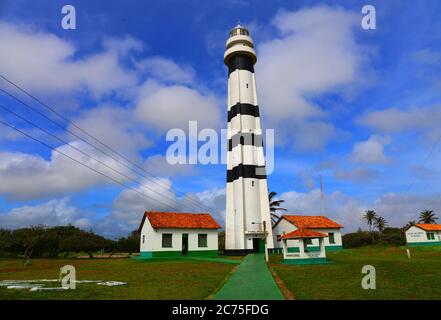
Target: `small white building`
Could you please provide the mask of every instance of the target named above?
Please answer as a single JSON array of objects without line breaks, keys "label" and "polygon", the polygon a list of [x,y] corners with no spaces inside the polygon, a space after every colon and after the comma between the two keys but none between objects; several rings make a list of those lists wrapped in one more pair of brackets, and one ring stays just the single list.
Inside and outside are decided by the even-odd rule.
[{"label": "small white building", "polygon": [[[280,237],[281,239],[283,251],[284,263],[291,264],[322,264],[327,263],[326,258],[326,253],[325,249],[324,240],[327,236],[326,234],[308,229],[304,228],[300,228],[287,234],[285,234]],[[318,240],[319,246],[319,250],[310,251],[307,245],[308,241],[314,239]],[[288,252],[288,241],[294,241],[298,244],[298,248],[297,252]]]},{"label": "small white building", "polygon": [[407,229],[405,233],[407,245],[413,246],[424,245],[441,245],[441,224],[417,224]]},{"label": "small white building", "polygon": [[196,256],[216,256],[218,253],[218,229],[221,227],[211,215],[207,213],[197,213],[155,212],[145,212],[139,228],[140,232],[140,258],[169,257]]},{"label": "small white building", "polygon": [[[292,215],[283,215],[273,227],[274,246],[277,252],[282,252],[283,245],[282,240],[282,236],[298,229],[307,229],[321,233],[325,235],[324,244],[326,251],[336,250],[340,250],[343,248],[342,241],[341,229],[343,226],[324,216],[314,216]],[[320,242],[318,238],[312,238],[308,239],[305,239],[306,249],[310,252],[320,250],[319,242]],[[295,240],[293,239],[288,241],[287,246],[288,252],[299,252],[300,240]]]}]

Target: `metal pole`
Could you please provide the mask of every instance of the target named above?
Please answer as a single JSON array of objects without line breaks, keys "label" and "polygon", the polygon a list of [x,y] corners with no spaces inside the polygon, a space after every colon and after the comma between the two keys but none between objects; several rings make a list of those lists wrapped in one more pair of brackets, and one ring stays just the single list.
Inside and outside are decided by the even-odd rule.
[{"label": "metal pole", "polygon": [[269,261],[267,245],[267,240],[266,225],[266,221],[263,221],[263,225],[264,235],[265,239],[264,237],[264,243],[265,259],[267,263]]}]

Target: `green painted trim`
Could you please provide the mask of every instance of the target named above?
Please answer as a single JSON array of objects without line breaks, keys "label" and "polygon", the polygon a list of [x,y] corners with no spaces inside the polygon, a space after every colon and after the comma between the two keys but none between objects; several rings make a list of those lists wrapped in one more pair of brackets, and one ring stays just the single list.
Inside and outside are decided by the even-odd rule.
[{"label": "green painted trim", "polygon": [[295,265],[311,265],[322,264],[326,264],[329,262],[325,259],[327,258],[305,258],[303,259],[284,259],[284,263],[286,264]]},{"label": "green painted trim", "polygon": [[195,251],[189,251],[187,255],[187,256],[192,257],[216,257],[219,255],[218,250],[199,250]]},{"label": "green painted trim", "polygon": [[152,258],[153,256],[152,252],[150,251],[141,251],[140,254],[140,256],[138,257],[143,258]]},{"label": "green painted trim", "polygon": [[218,251],[216,250],[193,250],[187,252],[187,255],[183,255],[181,251],[146,251],[140,252],[140,258],[146,259],[151,258],[171,258],[194,257],[217,257],[218,255]]},{"label": "green painted trim", "polygon": [[156,258],[169,257],[182,257],[182,251],[180,250],[178,251],[153,251],[152,253],[152,257]]},{"label": "green painted trim", "polygon": [[[325,246],[325,251],[333,251],[342,250],[344,246],[340,245],[327,245],[329,246]],[[309,253],[310,252],[316,252],[320,251],[320,250],[319,246],[308,246]],[[288,247],[288,252],[293,253],[297,253],[299,252],[299,248],[297,247]]]},{"label": "green painted trim", "polygon": [[325,246],[325,250],[328,251],[336,251],[343,250],[343,246],[341,245],[328,245],[330,246]]},{"label": "green painted trim", "polygon": [[408,246],[436,246],[441,245],[441,241],[431,241],[427,242],[419,242],[411,243],[407,243]]}]

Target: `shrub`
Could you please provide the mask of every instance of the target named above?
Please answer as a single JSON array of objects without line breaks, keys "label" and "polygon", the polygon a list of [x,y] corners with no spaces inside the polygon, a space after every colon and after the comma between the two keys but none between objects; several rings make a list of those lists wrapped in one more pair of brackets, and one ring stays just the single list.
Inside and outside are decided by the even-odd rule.
[{"label": "shrub", "polygon": [[375,240],[377,236],[377,234],[376,233],[364,232],[356,232],[354,233],[350,233],[343,235],[342,239],[344,248],[356,248],[369,245],[375,244]]},{"label": "shrub", "polygon": [[401,246],[405,245],[405,239],[403,234],[402,229],[396,228],[386,228],[383,233],[375,232],[366,232],[368,231],[351,233],[343,235],[343,246],[346,248],[356,248],[364,246],[379,244],[397,246]]}]

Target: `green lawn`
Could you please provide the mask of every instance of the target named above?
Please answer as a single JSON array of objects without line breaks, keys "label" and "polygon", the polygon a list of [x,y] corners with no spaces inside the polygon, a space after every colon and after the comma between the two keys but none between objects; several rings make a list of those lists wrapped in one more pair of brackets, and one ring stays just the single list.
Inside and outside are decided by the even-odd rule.
[{"label": "green lawn", "polygon": [[[294,295],[296,299],[441,299],[441,247],[426,247],[410,248],[412,258],[408,260],[405,248],[385,247],[376,248],[350,249],[327,253],[327,258],[331,263],[324,265],[296,266],[281,264],[282,256],[273,256],[270,263],[279,276],[284,282],[286,286]],[[364,290],[361,286],[361,280],[365,275],[360,272],[364,265],[373,265],[376,269],[376,290]]]},{"label": "green lawn", "polygon": [[[0,259],[0,280],[6,280],[57,279],[59,274],[59,268],[64,265],[73,265],[76,269],[77,280],[86,280],[121,281],[129,283],[123,286],[110,287],[93,284],[77,284],[77,290],[58,291],[32,292],[25,290],[6,289],[6,287],[0,287],[0,300],[9,299],[156,299],[204,299],[218,289],[224,279],[233,268],[235,264],[218,263],[201,261],[171,260],[148,262],[140,261],[133,259],[72,259],[68,260],[58,259],[38,259],[32,260],[32,265],[27,267],[22,265],[22,260]],[[45,286],[60,286],[59,283],[50,283]]]}]

